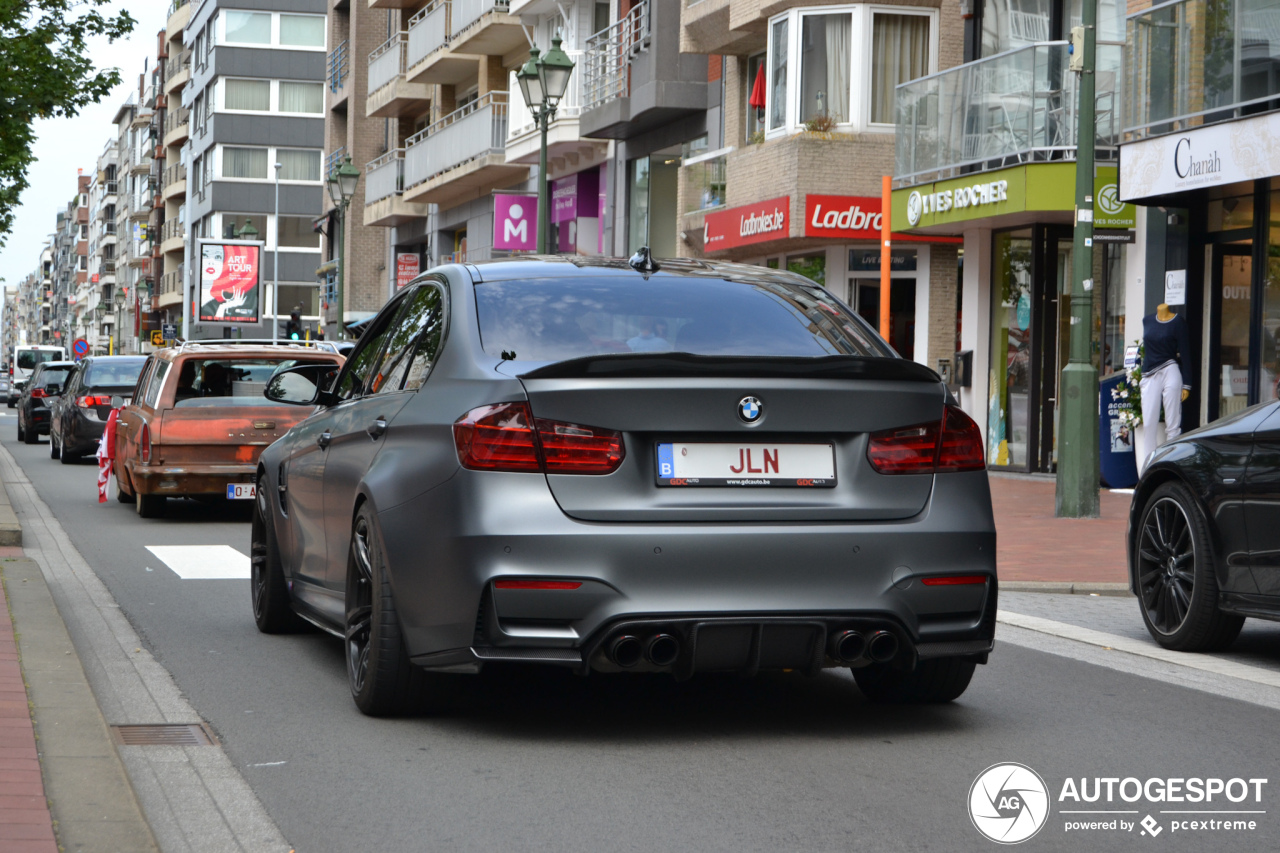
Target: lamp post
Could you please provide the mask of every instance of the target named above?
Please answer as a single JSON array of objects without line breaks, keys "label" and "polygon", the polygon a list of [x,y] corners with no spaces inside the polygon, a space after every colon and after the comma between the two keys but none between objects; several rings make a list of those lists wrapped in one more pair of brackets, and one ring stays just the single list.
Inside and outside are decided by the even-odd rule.
[{"label": "lamp post", "polygon": [[541,254],[550,254],[550,210],[547,168],[547,137],[549,123],[554,116],[559,102],[566,92],[574,64],[561,48],[562,38],[552,38],[552,49],[543,57],[537,48],[530,49],[530,58],[518,73],[517,78],[525,104],[539,126],[540,134],[540,164],[538,184],[538,249]]},{"label": "lamp post", "polygon": [[279,209],[279,186],[280,174],[283,164],[277,161],[274,165],[275,179],[275,245],[273,251],[273,279],[271,321],[272,332],[271,337],[272,343],[276,343],[278,339],[278,305],[280,228]]},{"label": "lamp post", "polygon": [[344,250],[345,232],[345,218],[350,201],[355,193],[361,172],[352,165],[351,157],[347,156],[343,161],[328,177],[328,188],[331,199],[339,212],[339,224],[337,240],[337,310],[338,340],[345,339],[344,314],[345,266]]}]

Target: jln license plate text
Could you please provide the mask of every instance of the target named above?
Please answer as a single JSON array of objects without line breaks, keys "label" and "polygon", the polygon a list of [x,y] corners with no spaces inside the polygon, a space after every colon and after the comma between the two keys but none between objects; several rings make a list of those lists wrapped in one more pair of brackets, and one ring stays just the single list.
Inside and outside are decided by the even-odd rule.
[{"label": "jln license plate text", "polygon": [[255,484],[228,484],[227,489],[227,498],[231,500],[249,500],[256,497],[256,488]]},{"label": "jln license plate text", "polygon": [[816,487],[835,487],[834,447],[830,444],[659,443],[657,447],[658,459],[658,486]]}]

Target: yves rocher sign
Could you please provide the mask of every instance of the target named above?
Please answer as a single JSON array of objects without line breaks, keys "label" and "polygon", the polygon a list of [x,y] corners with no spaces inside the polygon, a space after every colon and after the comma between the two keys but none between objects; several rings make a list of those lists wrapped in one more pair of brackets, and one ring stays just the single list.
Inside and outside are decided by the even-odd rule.
[{"label": "yves rocher sign", "polygon": [[781,197],[754,204],[706,214],[704,228],[704,251],[712,252],[788,238],[790,197]]}]

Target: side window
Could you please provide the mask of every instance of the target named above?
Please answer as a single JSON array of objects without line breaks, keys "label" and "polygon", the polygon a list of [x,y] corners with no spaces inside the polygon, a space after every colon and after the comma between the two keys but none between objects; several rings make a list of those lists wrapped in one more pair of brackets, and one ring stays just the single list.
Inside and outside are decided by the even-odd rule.
[{"label": "side window", "polygon": [[143,402],[146,406],[154,408],[158,401],[160,393],[171,366],[169,362],[158,360],[148,383]]},{"label": "side window", "polygon": [[347,362],[334,390],[340,400],[352,399],[361,395],[380,361],[384,346],[394,325],[393,320],[405,302],[401,299],[386,306],[364,334]]},{"label": "side window", "polygon": [[439,353],[445,325],[443,294],[439,289],[432,287],[436,294],[436,306],[428,320],[424,325],[412,358],[406,371],[406,377],[404,386],[406,390],[418,390],[426,380]]},{"label": "side window", "polygon": [[437,347],[442,323],[442,295],[440,289],[432,284],[423,284],[408,299],[406,306],[392,327],[382,364],[370,383],[370,393],[396,392],[406,386],[406,375],[412,372],[414,365],[418,365],[416,384],[409,386],[409,390],[416,390],[425,378],[425,370],[429,369],[430,356],[424,368],[416,353],[420,339],[424,334],[434,330]]},{"label": "side window", "polygon": [[64,395],[70,395],[75,394],[78,390],[80,377],[84,371],[77,367],[73,369],[68,375],[64,387]]}]

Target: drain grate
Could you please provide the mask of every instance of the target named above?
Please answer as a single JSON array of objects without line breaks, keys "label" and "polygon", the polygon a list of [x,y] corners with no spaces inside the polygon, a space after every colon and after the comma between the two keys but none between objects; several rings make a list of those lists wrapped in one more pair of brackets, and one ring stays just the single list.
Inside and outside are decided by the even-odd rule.
[{"label": "drain grate", "polygon": [[160,724],[156,725],[111,725],[112,734],[118,744],[129,746],[164,745],[169,746],[204,746],[215,745],[216,741],[210,729],[204,724]]}]

